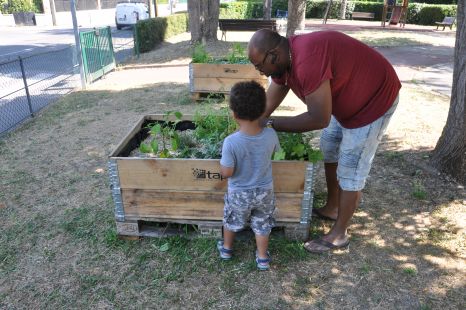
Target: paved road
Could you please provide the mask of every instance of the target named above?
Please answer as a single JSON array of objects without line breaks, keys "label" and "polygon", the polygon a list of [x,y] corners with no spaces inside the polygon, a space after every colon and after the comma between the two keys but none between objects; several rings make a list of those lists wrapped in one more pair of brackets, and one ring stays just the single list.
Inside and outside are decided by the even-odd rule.
[{"label": "paved road", "polygon": [[[0,42],[0,63],[12,59],[17,59],[18,55],[25,56],[63,48],[71,44],[75,44],[74,32],[72,28],[42,27],[0,27],[0,38],[2,38]],[[122,48],[128,50],[132,49],[132,30],[127,28],[120,30],[116,30],[116,28],[112,28],[112,37],[114,41],[114,47],[117,51]],[[92,30],[88,28],[80,28],[81,31]],[[116,61],[121,61],[121,57]]]},{"label": "paved road", "polygon": [[451,96],[451,90],[453,79],[454,47],[441,46],[406,46],[402,47],[377,48],[377,50],[387,58],[394,67],[402,83],[405,82],[415,83],[427,89],[447,96]]}]

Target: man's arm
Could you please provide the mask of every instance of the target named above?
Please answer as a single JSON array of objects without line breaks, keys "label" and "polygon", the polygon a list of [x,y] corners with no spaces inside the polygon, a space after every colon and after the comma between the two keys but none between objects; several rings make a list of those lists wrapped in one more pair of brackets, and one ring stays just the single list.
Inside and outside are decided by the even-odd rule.
[{"label": "man's arm", "polygon": [[266,103],[266,109],[263,115],[264,118],[268,118],[273,112],[282,102],[283,100],[286,96],[290,88],[284,85],[279,85],[272,81],[267,90],[266,95],[267,100]]},{"label": "man's arm", "polygon": [[305,132],[325,128],[327,127],[330,121],[332,110],[332,101],[330,85],[330,81],[326,80],[312,93],[305,97],[305,103],[307,106],[307,112],[296,116],[283,119],[274,119],[273,128],[278,131],[293,132]]}]

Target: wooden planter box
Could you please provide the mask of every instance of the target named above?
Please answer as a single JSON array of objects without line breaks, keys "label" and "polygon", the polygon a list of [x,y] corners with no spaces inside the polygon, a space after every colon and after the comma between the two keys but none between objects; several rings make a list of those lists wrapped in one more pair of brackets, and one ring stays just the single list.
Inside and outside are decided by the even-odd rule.
[{"label": "wooden planter box", "polygon": [[194,98],[198,98],[201,93],[219,93],[228,94],[232,86],[237,82],[255,80],[267,89],[268,84],[268,80],[266,76],[259,73],[252,64],[218,64],[196,63],[189,63],[190,92]]},{"label": "wooden planter box", "polygon": [[[221,231],[224,203],[223,198],[227,188],[227,180],[221,178],[219,159],[169,159],[128,157],[131,151],[136,148],[148,135],[147,124],[156,121],[163,121],[163,115],[145,115],[133,128],[109,156],[109,169],[112,194],[115,205],[115,215],[118,235],[131,236],[156,236],[160,233],[143,226],[149,222],[180,223],[197,225],[202,235],[212,233],[221,237]],[[273,161],[274,188],[277,200],[277,226],[284,227],[285,235],[292,239],[304,240],[308,237],[313,198],[313,190],[315,175],[315,166],[311,163],[300,161]],[[179,126],[193,126],[192,116],[186,116]]]}]

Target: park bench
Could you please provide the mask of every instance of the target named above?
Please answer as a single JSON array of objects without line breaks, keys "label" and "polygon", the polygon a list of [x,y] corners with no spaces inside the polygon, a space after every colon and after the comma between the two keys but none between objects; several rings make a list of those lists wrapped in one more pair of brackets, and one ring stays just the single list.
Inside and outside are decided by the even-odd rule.
[{"label": "park bench", "polygon": [[354,18],[363,19],[368,19],[373,20],[375,15],[374,13],[366,12],[352,12],[351,17],[351,19],[356,19]]},{"label": "park bench", "polygon": [[455,17],[444,17],[443,21],[441,22],[435,22],[437,26],[437,31],[440,25],[441,26],[443,27],[442,31],[443,30],[448,26],[451,30],[455,21]]},{"label": "park bench", "polygon": [[276,18],[282,18],[287,19],[288,17],[288,11],[277,9],[276,14]]},{"label": "park bench", "polygon": [[256,31],[265,28],[270,29],[276,31],[277,27],[276,20],[247,19],[219,19],[219,27],[222,32],[221,40],[224,36],[226,42],[226,31]]}]

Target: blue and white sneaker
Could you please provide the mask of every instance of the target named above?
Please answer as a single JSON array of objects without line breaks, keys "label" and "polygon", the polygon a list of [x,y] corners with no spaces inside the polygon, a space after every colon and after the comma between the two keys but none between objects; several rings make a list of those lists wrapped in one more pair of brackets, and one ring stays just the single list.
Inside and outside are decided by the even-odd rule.
[{"label": "blue and white sneaker", "polygon": [[256,265],[258,269],[262,271],[266,271],[270,269],[270,265],[271,259],[269,251],[267,251],[267,258],[260,258],[259,259],[258,254],[257,250],[255,254],[256,256]]},{"label": "blue and white sneaker", "polygon": [[231,249],[227,249],[223,247],[223,241],[221,240],[220,239],[217,243],[217,250],[219,251],[219,255],[222,260],[229,260],[231,259],[233,254],[233,250]]}]

